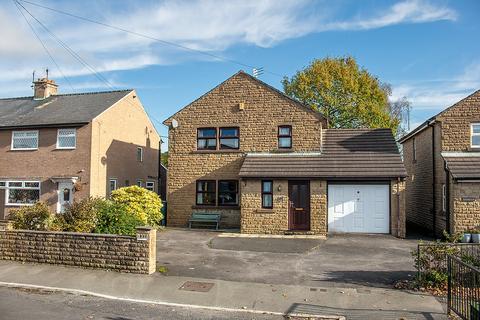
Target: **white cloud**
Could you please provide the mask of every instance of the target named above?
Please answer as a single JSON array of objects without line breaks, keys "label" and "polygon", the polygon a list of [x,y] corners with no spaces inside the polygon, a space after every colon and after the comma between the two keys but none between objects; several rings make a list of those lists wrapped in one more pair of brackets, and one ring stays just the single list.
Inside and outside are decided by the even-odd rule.
[{"label": "white cloud", "polygon": [[399,84],[393,86],[392,101],[405,96],[412,104],[413,111],[426,110],[440,111],[452,105],[480,88],[480,61],[475,61],[467,66],[460,74],[454,75],[449,79],[440,79],[425,81],[414,81],[413,84]]},{"label": "white cloud", "polygon": [[[58,2],[51,0],[42,4],[157,38],[162,40],[225,56],[225,50],[240,44],[270,47],[289,39],[300,37],[311,33],[333,30],[365,30],[403,23],[423,23],[441,20],[455,20],[457,15],[453,9],[421,0],[403,0],[387,8],[378,9],[373,12],[359,12],[356,16],[339,19],[337,10],[327,1],[300,0],[282,1],[273,0],[227,1],[200,0],[190,1],[164,1],[120,2],[91,1],[73,2]],[[102,72],[135,69],[153,65],[178,63],[188,59],[212,59],[148,39],[82,21],[55,13],[24,3],[25,7],[98,71]],[[0,7],[0,26],[2,33],[0,40],[0,71],[2,75],[0,88],[6,88],[5,84],[30,80],[32,70],[50,66],[53,76],[60,78],[60,76],[14,5],[10,3]],[[92,73],[74,59],[32,21],[65,74],[70,77],[80,77]],[[89,7],[89,15],[85,10]]]}]

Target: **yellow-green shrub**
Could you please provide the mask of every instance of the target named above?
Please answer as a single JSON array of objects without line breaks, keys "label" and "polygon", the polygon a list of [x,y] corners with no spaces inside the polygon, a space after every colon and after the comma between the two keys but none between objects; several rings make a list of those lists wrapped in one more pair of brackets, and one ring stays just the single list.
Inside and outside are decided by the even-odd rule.
[{"label": "yellow-green shrub", "polygon": [[160,197],[156,193],[141,187],[135,186],[131,186],[118,189],[112,192],[111,199],[116,203],[124,205],[126,210],[130,213],[135,216],[145,224],[152,226],[159,226],[163,216],[161,212],[162,204]]},{"label": "yellow-green shrub", "polygon": [[39,230],[44,231],[49,230],[53,220],[53,216],[46,204],[41,202],[38,202],[31,206],[26,206],[16,209],[12,209],[9,215],[9,219],[12,220],[12,224],[15,229],[32,230]]}]

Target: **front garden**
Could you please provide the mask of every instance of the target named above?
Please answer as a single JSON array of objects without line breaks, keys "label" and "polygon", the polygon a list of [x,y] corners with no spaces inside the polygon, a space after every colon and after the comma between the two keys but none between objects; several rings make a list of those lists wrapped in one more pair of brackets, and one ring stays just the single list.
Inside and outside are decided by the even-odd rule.
[{"label": "front garden", "polygon": [[156,193],[137,186],[130,186],[114,190],[109,199],[99,198],[88,198],[74,202],[66,207],[62,214],[54,214],[45,203],[39,202],[33,205],[11,210],[9,217],[14,229],[45,231],[61,231],[126,235],[135,235],[136,227],[148,225],[154,227],[159,227],[163,218],[161,200]]}]

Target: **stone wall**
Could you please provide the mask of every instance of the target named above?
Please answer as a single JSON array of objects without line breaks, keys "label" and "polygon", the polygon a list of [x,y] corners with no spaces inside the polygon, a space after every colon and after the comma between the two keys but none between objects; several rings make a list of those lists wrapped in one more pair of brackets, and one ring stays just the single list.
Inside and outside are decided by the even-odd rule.
[{"label": "stone wall", "polygon": [[[433,164],[432,141],[432,128],[428,128],[419,133],[413,138],[411,138],[403,143],[403,151],[404,163],[408,176],[406,180],[406,216],[407,222],[411,223],[428,230],[433,230]],[[414,140],[416,147],[416,158],[414,160],[413,151]]]},{"label": "stone wall", "polygon": [[470,138],[470,124],[473,122],[480,122],[480,114],[479,110],[480,102],[480,91],[477,91],[444,111],[437,117],[437,121],[442,122],[442,151],[455,151],[459,152],[464,151],[480,151],[478,150],[472,150]]},{"label": "stone wall", "polygon": [[454,214],[452,215],[453,221],[453,232],[461,232],[476,227],[480,227],[480,183],[476,182],[459,182],[457,183],[452,183],[451,186],[452,206],[453,204],[452,210]]},{"label": "stone wall", "polygon": [[[242,181],[241,210],[241,232],[252,234],[284,234],[289,230],[288,205],[288,180],[273,180],[273,209],[263,209],[261,205],[261,180],[249,179]],[[326,235],[327,201],[326,182],[319,180],[310,180],[310,231],[315,234]]]},{"label": "stone wall", "polygon": [[398,181],[392,180],[390,187],[391,194],[390,199],[390,208],[391,212],[390,217],[390,230],[391,234],[395,236],[400,238],[404,238],[406,234],[406,209],[405,211],[406,203],[406,181]]},{"label": "stone wall", "polygon": [[133,273],[150,274],[155,272],[156,266],[156,230],[149,228],[137,228],[137,237],[99,234],[64,232],[53,232],[22,230],[11,230],[3,224],[0,228],[0,259],[25,262],[44,263],[91,268],[98,268]]},{"label": "stone wall", "polygon": [[[167,217],[169,226],[186,226],[193,211],[202,210],[195,206],[196,180],[239,180],[238,173],[243,162],[244,154],[248,152],[281,152],[277,146],[278,125],[292,125],[292,151],[320,151],[322,127],[326,127],[326,120],[319,114],[298,104],[280,93],[245,74],[238,73],[172,116],[164,123],[170,126],[172,118],[178,122],[178,127],[169,129],[169,162],[167,195],[168,209]],[[240,146],[239,150],[197,150],[197,129],[204,127],[233,127],[239,127],[239,135]],[[214,206],[203,209],[210,212],[221,212],[223,217],[221,227],[238,227],[240,220],[240,205],[236,208]],[[239,183],[240,195],[243,186]]]}]

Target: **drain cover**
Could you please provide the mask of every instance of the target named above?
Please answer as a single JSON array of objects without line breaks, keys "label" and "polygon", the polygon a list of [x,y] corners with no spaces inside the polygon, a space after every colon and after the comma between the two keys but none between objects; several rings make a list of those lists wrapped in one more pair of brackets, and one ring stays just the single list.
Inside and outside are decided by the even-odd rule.
[{"label": "drain cover", "polygon": [[187,281],[178,289],[181,290],[197,292],[207,292],[211,290],[211,289],[214,285],[214,283],[203,282]]}]

